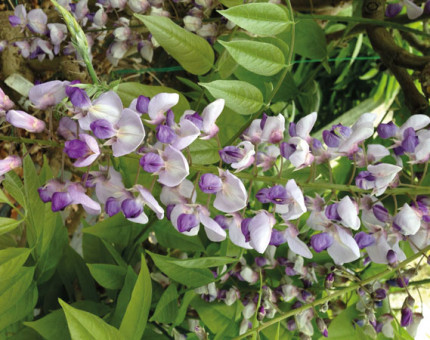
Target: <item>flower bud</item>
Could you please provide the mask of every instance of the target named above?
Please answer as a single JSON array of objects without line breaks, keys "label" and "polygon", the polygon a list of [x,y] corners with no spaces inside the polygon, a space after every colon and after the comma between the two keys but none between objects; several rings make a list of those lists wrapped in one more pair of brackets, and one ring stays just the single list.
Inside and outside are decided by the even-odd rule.
[{"label": "flower bud", "polygon": [[318,253],[330,247],[333,243],[333,237],[329,234],[325,232],[311,236],[311,245],[314,250]]},{"label": "flower bud", "polygon": [[214,194],[218,192],[222,189],[222,183],[221,179],[217,176],[215,175],[210,173],[206,173],[201,176],[199,182],[199,187],[201,191],[207,194]]},{"label": "flower bud", "polygon": [[9,97],[5,94],[1,88],[0,89],[0,114],[3,112],[5,112],[11,109],[14,105],[13,101],[11,101]]},{"label": "flower bud", "polygon": [[330,289],[333,285],[335,277],[334,273],[330,273],[326,276],[325,281],[325,287],[326,289]]},{"label": "flower bud", "polygon": [[194,214],[186,214],[184,213],[180,215],[179,216],[177,220],[178,231],[181,232],[187,232],[196,227],[200,224],[197,218]]},{"label": "flower bud", "polygon": [[16,156],[7,156],[7,157],[1,160],[0,161],[0,176],[1,176],[13,169],[21,166],[22,162],[20,157]]},{"label": "flower bud", "polygon": [[140,166],[142,167],[144,171],[151,173],[157,172],[162,168],[164,164],[163,160],[158,154],[154,153],[148,153],[143,156],[142,157],[139,162]]},{"label": "flower bud", "polygon": [[323,319],[322,319],[318,317],[316,320],[317,326],[320,331],[323,335],[324,337],[328,337],[328,332],[327,327]]},{"label": "flower bud", "polygon": [[12,125],[16,127],[24,129],[29,132],[37,133],[42,132],[45,128],[45,123],[42,121],[34,117],[23,111],[17,110],[9,110],[6,115],[6,120]]},{"label": "flower bud", "polygon": [[393,267],[397,266],[398,261],[397,259],[397,255],[391,248],[387,253],[386,257],[387,257],[388,264]]}]

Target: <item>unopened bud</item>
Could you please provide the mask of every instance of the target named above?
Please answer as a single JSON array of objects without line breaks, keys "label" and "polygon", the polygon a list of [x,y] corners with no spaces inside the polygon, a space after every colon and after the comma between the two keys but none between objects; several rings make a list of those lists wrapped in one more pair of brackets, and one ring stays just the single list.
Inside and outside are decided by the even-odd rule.
[{"label": "unopened bud", "polygon": [[319,318],[317,318],[316,321],[318,328],[323,335],[324,337],[328,337],[328,332],[327,327],[323,319]]},{"label": "unopened bud", "polygon": [[393,267],[397,266],[398,261],[396,253],[392,250],[390,249],[387,253],[386,257],[387,257],[388,264]]},{"label": "unopened bud", "polygon": [[325,287],[326,289],[330,289],[333,285],[335,276],[334,277],[334,273],[330,273],[326,276],[325,283]]}]

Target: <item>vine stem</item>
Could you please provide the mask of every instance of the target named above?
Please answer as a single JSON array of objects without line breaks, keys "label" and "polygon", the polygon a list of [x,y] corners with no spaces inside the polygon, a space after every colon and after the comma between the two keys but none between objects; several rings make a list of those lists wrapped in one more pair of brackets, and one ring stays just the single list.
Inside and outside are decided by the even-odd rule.
[{"label": "vine stem", "polygon": [[319,305],[323,304],[347,293],[354,291],[362,286],[381,279],[404,267],[418,258],[426,252],[430,250],[430,245],[408,258],[402,262],[396,267],[392,268],[389,267],[381,272],[358,283],[352,285],[341,290],[336,291],[329,295],[325,297],[318,299],[311,303],[304,305],[303,306],[287,312],[257,327],[256,327],[233,339],[237,340],[245,338],[263,330],[264,329],[272,325],[282,321],[289,317],[296,315],[310,308],[314,308]]}]

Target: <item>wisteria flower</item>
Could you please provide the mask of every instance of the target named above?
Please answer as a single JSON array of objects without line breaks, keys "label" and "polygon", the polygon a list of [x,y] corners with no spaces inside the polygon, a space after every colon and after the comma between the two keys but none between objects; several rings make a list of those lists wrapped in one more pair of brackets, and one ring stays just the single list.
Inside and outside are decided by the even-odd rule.
[{"label": "wisteria flower", "polygon": [[17,110],[9,110],[6,114],[6,120],[12,125],[16,127],[21,128],[29,132],[36,133],[42,132],[45,128],[45,123],[42,121],[34,117],[23,111]]},{"label": "wisteria flower", "polygon": [[373,189],[373,193],[375,196],[379,196],[383,194],[389,185],[393,182],[397,175],[402,169],[402,168],[396,165],[389,164],[385,163],[381,163],[376,165],[368,165],[367,171],[363,171],[358,174],[355,180],[357,186],[361,188],[366,190]]},{"label": "wisteria flower", "polygon": [[49,107],[54,106],[61,102],[66,96],[66,92],[65,91],[70,82],[68,81],[60,81],[56,80],[36,85],[29,90],[29,98],[35,107],[39,109],[46,109]]},{"label": "wisteria flower", "polygon": [[100,150],[96,139],[88,134],[80,134],[78,139],[70,140],[66,141],[64,151],[69,157],[76,160],[73,166],[80,167],[85,167],[90,165],[97,159],[100,154]]},{"label": "wisteria flower", "polygon": [[[279,213],[284,220],[287,221],[299,218],[301,215],[307,211],[305,204],[304,198],[303,194],[301,190],[297,185],[294,179],[290,179],[287,183],[285,187],[285,199],[277,203],[276,208],[276,212]],[[273,193],[269,193],[269,196],[274,194]],[[276,200],[273,202],[276,203]]]},{"label": "wisteria flower", "polygon": [[222,189],[216,193],[216,197],[213,204],[215,208],[223,212],[228,213],[232,213],[238,211],[246,206],[247,200],[247,193],[245,188],[241,180],[229,172],[228,170],[224,171],[220,169],[219,171],[220,177],[222,181]]},{"label": "wisteria flower", "polygon": [[2,176],[6,173],[16,168],[21,166],[22,164],[21,158],[17,156],[11,155],[13,156],[8,156],[3,159],[0,160],[0,176]]}]

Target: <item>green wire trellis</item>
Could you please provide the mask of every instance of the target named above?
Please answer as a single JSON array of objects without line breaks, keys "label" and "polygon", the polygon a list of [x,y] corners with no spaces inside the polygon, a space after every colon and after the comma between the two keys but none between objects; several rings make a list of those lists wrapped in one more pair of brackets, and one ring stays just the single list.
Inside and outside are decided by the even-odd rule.
[{"label": "green wire trellis", "polygon": [[[185,69],[180,66],[171,66],[173,67],[158,68],[154,68],[132,69],[126,69],[116,70],[111,73],[119,75],[129,74],[133,74],[151,72],[162,73],[169,72],[182,71]],[[325,59],[329,62],[359,60],[378,60],[381,58],[378,56],[371,56],[367,57],[363,56],[356,56],[358,57],[333,58]],[[324,59],[307,59],[302,60],[297,60],[293,61],[293,64],[313,63],[317,63],[325,61]]]}]

